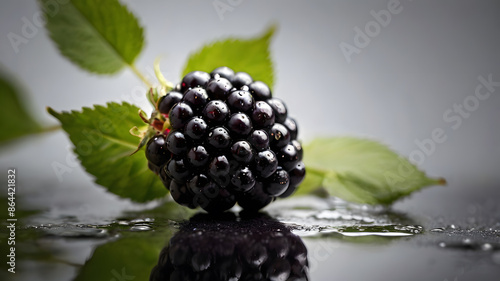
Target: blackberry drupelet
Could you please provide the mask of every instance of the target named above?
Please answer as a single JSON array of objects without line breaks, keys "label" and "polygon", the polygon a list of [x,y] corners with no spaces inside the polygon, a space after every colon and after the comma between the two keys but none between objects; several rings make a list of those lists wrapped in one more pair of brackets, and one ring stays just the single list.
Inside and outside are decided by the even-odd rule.
[{"label": "blackberry drupelet", "polygon": [[282,198],[292,195],[305,176],[305,168],[302,160],[303,152],[300,144],[297,140],[297,122],[291,118],[284,102],[272,96],[270,88],[262,81],[254,81],[248,73],[234,71],[227,67],[219,67],[209,74],[202,71],[195,71],[187,74],[176,88],[158,100],[157,109],[169,124],[167,130],[160,131],[147,143],[146,152],[149,168],[158,175],[177,203],[192,208],[201,207],[209,212],[223,212],[237,203],[246,210],[256,211],[264,207],[278,197]]}]

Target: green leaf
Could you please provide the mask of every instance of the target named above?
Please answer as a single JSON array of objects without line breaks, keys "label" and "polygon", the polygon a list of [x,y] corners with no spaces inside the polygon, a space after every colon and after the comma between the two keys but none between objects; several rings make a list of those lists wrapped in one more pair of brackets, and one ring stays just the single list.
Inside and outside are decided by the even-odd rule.
[{"label": "green leaf", "polygon": [[232,38],[211,43],[206,45],[191,55],[188,60],[183,72],[183,76],[192,71],[199,70],[209,72],[220,66],[226,66],[231,68],[236,71],[241,71],[249,73],[255,80],[259,80],[265,82],[268,86],[272,88],[274,80],[274,76],[273,65],[270,56],[269,45],[276,28],[275,26],[271,26],[264,34],[258,37],[249,39],[236,39]]},{"label": "green leaf", "polygon": [[105,187],[111,192],[125,198],[129,198],[134,201],[144,202],[165,196],[166,190],[156,175],[148,169],[147,161],[143,150],[131,155],[137,148],[139,139],[128,132],[130,128],[142,123],[137,114],[139,108],[127,103],[108,103],[106,107],[96,105],[93,109],[85,108],[80,112],[75,111],[58,113],[49,108],[49,113],[58,119],[74,145],[74,150],[87,172],[95,176],[95,183]]},{"label": "green leaf", "polygon": [[0,145],[3,145],[17,138],[25,136],[34,133],[42,132],[42,129],[38,122],[32,117],[25,105],[26,97],[23,97],[2,73],[0,73],[0,120],[4,120],[0,124]]},{"label": "green leaf", "polygon": [[61,53],[73,62],[88,71],[100,74],[110,74],[115,73],[127,65],[132,66],[135,59],[139,54],[144,44],[143,30],[135,16],[116,0],[71,0],[61,4],[52,0],[39,0],[41,7],[45,14],[46,20],[46,27]]},{"label": "green leaf", "polygon": [[443,179],[433,179],[428,177],[414,165],[385,146],[374,141],[349,137],[316,139],[304,147],[307,173],[306,179],[299,189],[302,194],[311,192],[321,186],[327,190],[330,194],[348,201],[365,204],[378,204],[387,205],[426,186],[446,183]]}]

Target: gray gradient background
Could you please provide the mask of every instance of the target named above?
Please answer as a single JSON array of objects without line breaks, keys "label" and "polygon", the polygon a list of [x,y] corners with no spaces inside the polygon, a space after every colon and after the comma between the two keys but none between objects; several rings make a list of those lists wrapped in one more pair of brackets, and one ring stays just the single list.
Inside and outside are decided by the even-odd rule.
[{"label": "gray gradient background", "polygon": [[[244,1],[220,19],[210,1],[124,1],[139,18],[145,29],[146,45],[136,63],[139,69],[149,72],[156,56],[163,55],[162,69],[167,78],[177,82],[186,57],[205,42],[228,36],[255,36],[271,23],[278,23],[279,29],[271,45],[276,72],[275,96],[286,100],[289,109],[300,122],[300,138],[307,140],[316,135],[345,135],[364,136],[379,140],[406,156],[418,148],[414,141],[431,137],[432,129],[442,128],[447,136],[446,142],[437,145],[435,152],[427,157],[421,167],[432,175],[445,177],[450,184],[446,187],[431,187],[396,204],[395,209],[425,217],[441,216],[458,221],[467,215],[467,206],[493,206],[494,214],[499,214],[500,152],[500,87],[454,131],[443,119],[444,112],[474,93],[480,75],[484,77],[493,74],[493,81],[500,81],[500,5],[498,1],[401,1],[402,8],[359,55],[354,55],[351,64],[347,63],[339,47],[342,41],[353,44],[355,26],[362,28],[372,19],[369,11],[387,9],[387,0],[354,1]],[[58,110],[69,110],[131,97],[141,83],[128,69],[110,77],[98,76],[84,72],[62,57],[42,28],[15,53],[7,38],[9,32],[21,34],[22,17],[31,19],[38,8],[35,1],[2,1],[0,8],[0,62],[11,74],[16,76],[26,93],[35,114],[42,122],[57,123],[44,110],[46,105]],[[89,222],[118,214],[123,210],[142,207],[106,193],[95,185],[80,167],[76,167],[59,182],[51,166],[55,162],[65,163],[71,157],[69,140],[62,131],[22,141],[0,151],[0,168],[16,167],[19,171],[20,194],[30,206],[47,210],[46,216],[55,218],[63,214],[86,214]],[[397,279],[426,269],[430,265],[423,259],[407,270],[385,272],[373,275],[375,279]],[[453,278],[451,269],[447,273],[445,265],[438,275]],[[131,99],[137,105],[146,105],[145,100]],[[381,261],[371,264],[375,270]],[[402,263],[406,259],[395,259]],[[332,258],[332,264],[339,263]]]}]

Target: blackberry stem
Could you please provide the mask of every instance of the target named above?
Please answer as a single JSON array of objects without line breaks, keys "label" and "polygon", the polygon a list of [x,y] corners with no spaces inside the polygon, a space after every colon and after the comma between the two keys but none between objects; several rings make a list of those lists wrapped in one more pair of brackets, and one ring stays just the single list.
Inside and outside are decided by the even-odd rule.
[{"label": "blackberry stem", "polygon": [[134,64],[129,64],[130,69],[135,73],[138,78],[142,81],[150,88],[154,87],[153,86],[151,82],[138,70]]},{"label": "blackberry stem", "polygon": [[169,81],[165,78],[161,72],[160,67],[160,57],[157,57],[154,62],[154,71],[157,78],[160,83],[165,89],[166,92],[169,92],[172,88],[173,90],[174,86],[173,83]]},{"label": "blackberry stem", "polygon": [[60,125],[52,125],[54,126],[50,126],[41,128],[41,130],[37,133],[45,133],[52,132],[62,129],[62,126]]}]

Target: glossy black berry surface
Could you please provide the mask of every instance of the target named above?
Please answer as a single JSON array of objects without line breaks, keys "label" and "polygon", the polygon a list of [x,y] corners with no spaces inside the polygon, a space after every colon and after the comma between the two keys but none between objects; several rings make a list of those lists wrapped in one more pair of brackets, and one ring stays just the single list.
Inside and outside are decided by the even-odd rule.
[{"label": "glossy black berry surface", "polygon": [[194,88],[199,86],[204,88],[209,81],[211,77],[208,73],[201,71],[194,71],[190,73],[189,73],[182,79],[181,84],[180,83],[182,93],[191,88]]},{"label": "glossy black berry surface", "polygon": [[167,148],[166,137],[163,135],[157,135],[149,140],[146,149],[146,157],[149,162],[157,166],[160,166],[170,159],[170,153]]},{"label": "glossy black berry surface", "polygon": [[158,108],[159,112],[164,114],[168,114],[172,107],[177,103],[181,101],[183,97],[182,93],[175,91],[171,91],[168,95],[161,97],[158,102]]},{"label": "glossy black berry surface", "polygon": [[233,70],[225,66],[223,66],[215,69],[211,72],[211,76],[213,77],[217,74],[221,77],[228,79],[230,81],[232,81],[234,74],[235,74]]},{"label": "glossy black berry surface", "polygon": [[244,86],[247,86],[253,82],[253,80],[251,76],[248,73],[244,72],[238,72],[234,74],[232,79],[231,81],[233,85],[236,89],[239,89]]},{"label": "glossy black berry surface", "polygon": [[[166,127],[147,142],[146,153],[149,168],[159,175],[166,188],[169,189],[175,201],[190,208],[200,207],[211,213],[223,212],[238,203],[245,210],[256,211],[264,207],[277,198],[286,197],[292,195],[305,176],[305,168],[302,162],[303,152],[301,145],[297,138],[298,129],[296,121],[291,116],[283,100],[272,97],[271,89],[262,81],[254,81],[248,73],[235,71],[226,67],[218,67],[210,73],[195,71],[187,74],[176,88],[158,100],[157,109],[165,118]],[[286,265],[278,264],[275,278],[281,278],[280,271],[286,271]]]},{"label": "glossy black berry surface", "polygon": [[218,76],[217,76],[212,79],[211,79],[206,88],[208,93],[212,99],[225,100],[226,100],[233,86],[229,80],[225,78]]}]

